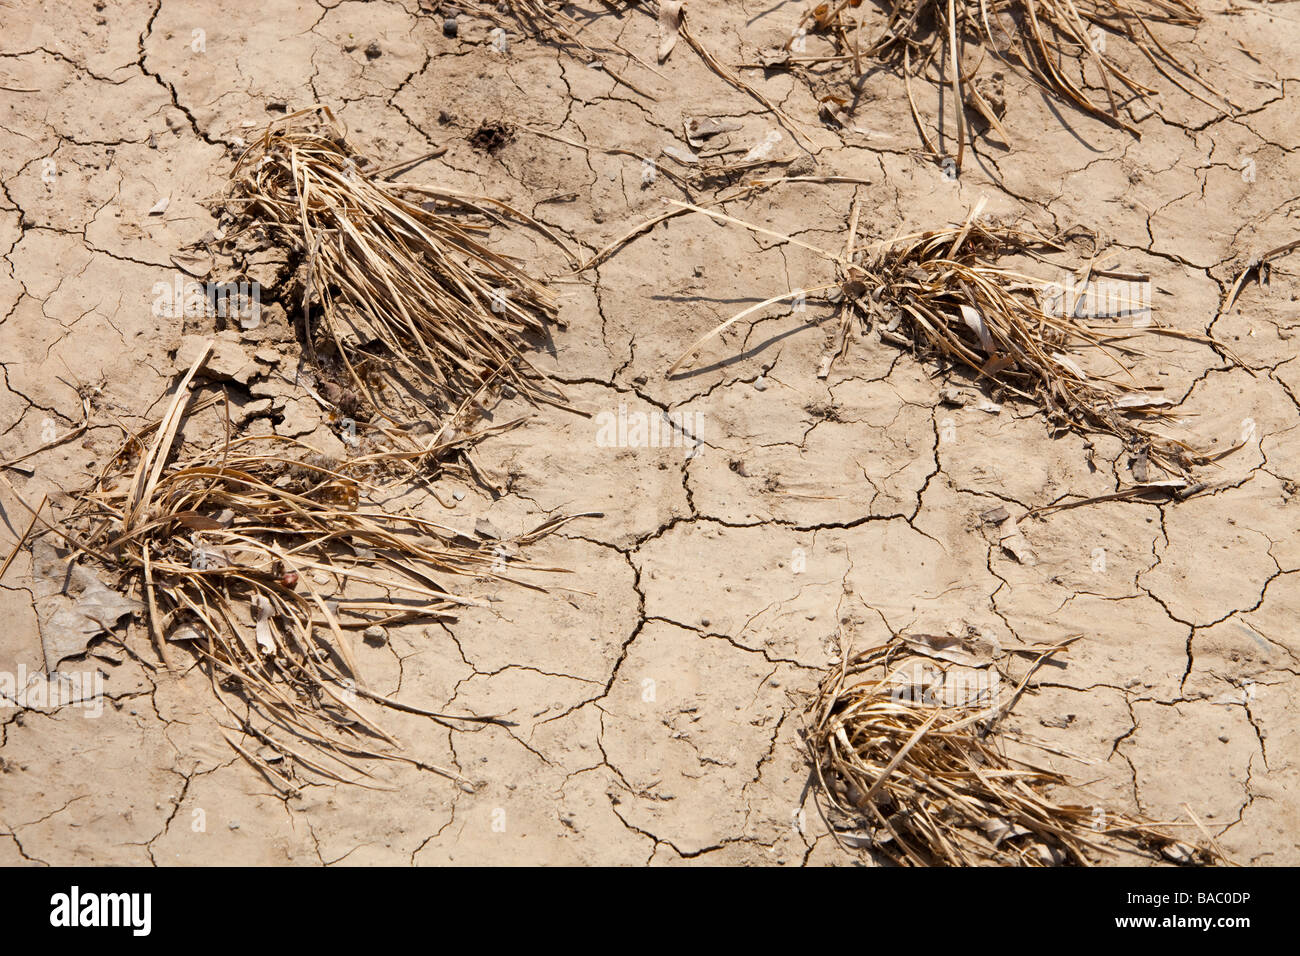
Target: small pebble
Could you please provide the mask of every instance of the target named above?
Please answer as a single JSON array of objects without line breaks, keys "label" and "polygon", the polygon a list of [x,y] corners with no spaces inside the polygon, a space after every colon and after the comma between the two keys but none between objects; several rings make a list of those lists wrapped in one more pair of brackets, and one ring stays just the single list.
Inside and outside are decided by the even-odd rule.
[{"label": "small pebble", "polygon": [[363,634],[364,640],[368,643],[377,645],[381,645],[387,642],[387,633],[382,627],[375,625],[366,628]]},{"label": "small pebble", "polygon": [[768,386],[765,377],[759,376],[753,384],[755,389],[759,391],[765,391]]},{"label": "small pebble", "polygon": [[379,58],[382,54],[382,50],[377,40],[372,40],[366,47],[364,52],[366,57],[371,60]]},{"label": "small pebble", "polygon": [[446,37],[453,38],[457,37],[458,33],[458,21],[456,17],[449,17],[444,20],[443,28],[443,32]]}]

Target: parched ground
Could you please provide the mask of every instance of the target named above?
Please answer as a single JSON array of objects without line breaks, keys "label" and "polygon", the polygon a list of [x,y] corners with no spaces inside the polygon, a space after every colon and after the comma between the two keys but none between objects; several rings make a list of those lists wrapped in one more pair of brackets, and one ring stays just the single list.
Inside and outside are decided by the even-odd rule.
[{"label": "parched ground", "polygon": [[[419,708],[506,714],[515,725],[454,733],[422,717],[385,713],[383,722],[421,762],[456,767],[473,786],[399,763],[374,768],[388,790],[310,782],[292,797],[278,793],[222,740],[205,677],[162,671],[138,622],[75,666],[103,671],[109,702],[96,720],[81,706],[5,708],[0,739],[0,861],[15,864],[847,863],[859,859],[837,846],[813,806],[799,734],[801,704],[831,661],[904,629],[977,628],[1009,649],[1083,635],[1015,709],[1010,726],[1055,748],[1049,759],[1098,804],[1173,820],[1187,803],[1238,862],[1300,864],[1300,366],[1297,258],[1277,260],[1269,284],[1248,283],[1231,315],[1218,316],[1221,297],[1249,256],[1300,237],[1299,4],[1211,1],[1203,27],[1165,31],[1240,107],[1230,119],[1164,85],[1164,117],[1138,115],[1141,140],[1054,103],[1009,69],[1005,91],[1012,152],[983,139],[955,180],[921,154],[899,77],[873,72],[843,130],[818,125],[816,96],[831,80],[743,69],[744,78],[806,126],[807,151],[757,101],[721,81],[684,42],[656,68],[653,17],[586,1],[575,8],[592,46],[622,45],[607,70],[515,32],[495,50],[487,20],[462,15],[453,39],[424,2],[9,2],[0,34],[0,461],[21,455],[83,422],[82,395],[90,396],[88,431],[5,472],[1,556],[29,520],[19,503],[81,487],[123,434],[160,412],[188,329],[151,306],[215,223],[209,207],[246,136],[286,110],[324,102],[381,165],[447,148],[406,177],[500,197],[544,222],[585,258],[678,199],[712,200],[714,185],[683,189],[665,147],[682,148],[685,116],[734,119],[730,142],[744,151],[780,130],[774,151],[806,174],[866,181],[785,184],[723,206],[727,213],[822,248],[841,249],[855,197],[865,241],[960,221],[982,196],[989,216],[1101,233],[1120,266],[1152,275],[1154,320],[1226,342],[1244,364],[1195,341],[1155,337],[1135,373],[1177,402],[1182,426],[1205,447],[1246,445],[1206,471],[1207,492],[1170,504],[1118,501],[1053,512],[1020,524],[1038,563],[1021,563],[980,514],[1114,492],[1134,479],[1118,441],[1053,435],[1033,408],[941,405],[935,370],[866,334],[820,379],[834,330],[828,305],[770,308],[711,343],[685,375],[663,374],[692,340],[748,304],[835,278],[809,250],[698,216],[673,218],[578,277],[536,233],[496,229],[495,240],[559,283],[564,326],[538,360],[586,412],[693,412],[701,449],[602,447],[595,418],[507,402],[495,414],[533,417],[475,450],[486,483],[441,482],[438,500],[414,490],[402,502],[468,532],[482,518],[511,535],[556,513],[599,512],[530,547],[528,558],[571,570],[546,594],[471,582],[492,603],[443,626],[390,629],[386,644],[356,643],[365,682]],[[258,331],[222,339],[223,376],[243,428],[304,436],[334,454],[346,451],[294,376],[299,351],[287,323],[275,315]],[[690,0],[687,22],[724,65],[750,63],[791,34],[804,3]],[[29,555],[20,554],[0,582],[0,671],[42,668]],[[513,126],[513,139],[491,154],[470,143],[484,120]],[[918,108],[935,116],[938,94],[918,84]]]}]

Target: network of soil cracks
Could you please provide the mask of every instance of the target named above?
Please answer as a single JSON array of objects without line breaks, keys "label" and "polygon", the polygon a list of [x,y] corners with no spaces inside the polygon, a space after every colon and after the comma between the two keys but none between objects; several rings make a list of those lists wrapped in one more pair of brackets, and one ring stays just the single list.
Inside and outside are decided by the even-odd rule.
[{"label": "network of soil cracks", "polygon": [[[1038,675],[1008,725],[1054,748],[1046,760],[1080,784],[1079,799],[1168,820],[1190,806],[1235,861],[1300,864],[1300,382],[1297,259],[1281,258],[1222,315],[1221,298],[1250,257],[1300,234],[1296,56],[1300,11],[1294,3],[1209,0],[1203,25],[1170,33],[1239,105],[1231,117],[1169,90],[1160,115],[1134,115],[1141,139],[1061,106],[1011,69],[1004,78],[1013,149],[977,136],[958,177],[922,153],[899,75],[872,72],[843,127],[817,120],[821,77],[742,69],[745,79],[802,124],[807,145],[683,44],[657,65],[658,25],[645,11],[593,1],[570,8],[608,68],[511,29],[494,41],[491,20],[462,13],[453,32],[419,0],[352,2],[197,0],[101,0],[93,5],[30,1],[5,7],[0,57],[0,461],[18,456],[87,421],[84,433],[4,471],[2,556],[28,522],[21,504],[83,486],[130,429],[156,417],[197,335],[218,339],[203,394],[228,393],[238,428],[302,437],[330,455],[349,454],[337,427],[303,388],[293,322],[272,302],[257,330],[159,316],[155,289],[194,265],[242,140],[286,111],[327,103],[380,166],[446,148],[402,176],[497,197],[538,218],[583,259],[679,201],[706,202],[726,187],[675,161],[686,117],[723,118],[738,152],[764,142],[813,181],[786,183],[724,204],[727,214],[822,248],[842,248],[855,200],[864,242],[961,221],[982,197],[986,215],[1060,231],[1081,225],[1102,235],[1115,267],[1151,275],[1151,312],[1157,323],[1216,337],[1241,360],[1194,340],[1155,336],[1133,372],[1177,403],[1177,416],[1205,448],[1243,446],[1200,475],[1207,487],[1184,500],[1117,500],[1050,512],[1019,523],[1035,562],[980,515],[1109,494],[1134,482],[1134,463],[1115,439],[1054,433],[1035,408],[987,396],[869,334],[819,377],[837,326],[826,303],[770,307],[711,342],[684,375],[664,374],[689,343],[742,308],[794,289],[834,282],[825,261],[802,246],[697,215],[669,219],[581,275],[535,230],[495,228],[491,239],[560,289],[562,326],[534,359],[587,415],[494,398],[493,419],[528,414],[527,423],[474,449],[480,482],[447,478],[389,501],[471,533],[482,520],[512,536],[557,513],[600,512],[530,546],[528,558],[570,570],[545,593],[474,581],[485,604],[441,625],[396,627],[355,649],[367,684],[416,708],[507,715],[511,724],[454,731],[415,714],[385,713],[383,723],[420,763],[457,768],[467,785],[405,763],[377,766],[384,790],[307,779],[291,794],[276,789],[224,741],[207,679],[198,669],[162,670],[140,621],[125,624],[71,666],[104,674],[102,714],[72,702],[0,710],[0,862],[52,864],[682,863],[839,864],[865,859],[839,845],[814,807],[800,734],[805,696],[839,657],[903,631],[978,630],[1008,649],[1084,636]],[[786,42],[806,4],[768,0],[690,0],[693,35],[730,68]],[[27,552],[0,579],[0,671],[38,673],[44,666]],[[598,421],[626,412],[691,414],[698,449],[601,442]],[[913,84],[922,116],[938,115],[938,91]],[[254,266],[273,283],[284,256],[268,248]],[[944,387],[965,389],[969,403],[941,402]]]}]

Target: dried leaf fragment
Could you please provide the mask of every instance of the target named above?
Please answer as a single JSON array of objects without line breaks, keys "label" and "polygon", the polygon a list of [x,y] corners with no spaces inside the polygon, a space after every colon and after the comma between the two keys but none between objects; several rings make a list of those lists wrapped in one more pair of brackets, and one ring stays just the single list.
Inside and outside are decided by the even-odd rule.
[{"label": "dried leaf fragment", "polygon": [[665,62],[675,46],[678,36],[680,26],[683,3],[676,0],[661,0],[659,7],[659,23],[660,41],[657,54],[659,64]]}]

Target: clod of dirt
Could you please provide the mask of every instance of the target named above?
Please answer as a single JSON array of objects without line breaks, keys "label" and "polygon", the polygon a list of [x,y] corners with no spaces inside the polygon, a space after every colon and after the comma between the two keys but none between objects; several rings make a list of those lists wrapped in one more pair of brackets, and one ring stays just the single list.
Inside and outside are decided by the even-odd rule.
[{"label": "clod of dirt", "polygon": [[1066,729],[1075,719],[1075,715],[1071,714],[1056,715],[1039,718],[1039,723],[1043,726],[1058,729]]},{"label": "clod of dirt", "polygon": [[998,507],[982,512],[980,516],[985,523],[994,524],[1000,524],[1004,522],[1009,518],[1009,514],[1007,510],[1003,505]]},{"label": "clod of dirt", "polygon": [[500,121],[490,121],[484,120],[469,138],[470,145],[475,149],[493,156],[514,139],[514,131],[512,127]]},{"label": "clod of dirt", "polygon": [[804,406],[804,411],[810,416],[819,419],[831,422],[839,422],[841,421],[839,408],[834,404],[823,401],[815,401]]},{"label": "clod of dirt", "polygon": [[816,172],[817,166],[815,158],[808,154],[803,154],[791,162],[786,168],[786,175],[791,176],[805,176],[812,175]]},{"label": "clod of dirt", "polygon": [[367,59],[372,60],[379,58],[382,54],[382,49],[377,40],[372,40],[366,47],[364,52]]},{"label": "clod of dirt", "polygon": [[687,139],[691,146],[698,147],[707,139],[721,133],[737,131],[742,128],[740,123],[734,121],[705,116],[706,117],[689,117],[684,124]]},{"label": "clod of dirt", "polygon": [[[215,381],[233,381],[246,386],[253,377],[260,377],[260,371],[241,346],[233,332],[223,332],[216,336],[212,353],[203,369],[204,376]],[[183,335],[176,359],[179,364],[192,364],[208,341],[203,335]]]},{"label": "clod of dirt", "polygon": [[986,77],[977,78],[972,84],[983,99],[989,106],[998,119],[1002,119],[1006,113],[1005,86],[1005,78],[1003,72],[997,71]]}]

